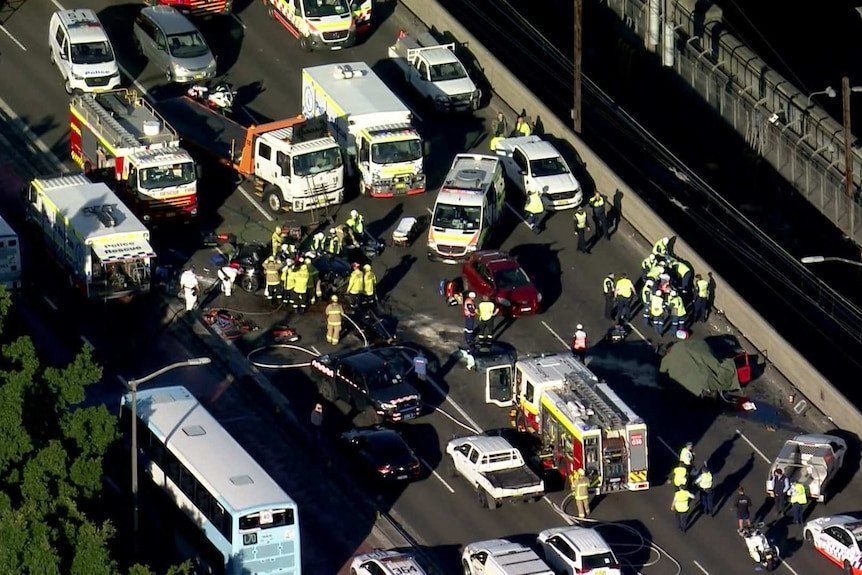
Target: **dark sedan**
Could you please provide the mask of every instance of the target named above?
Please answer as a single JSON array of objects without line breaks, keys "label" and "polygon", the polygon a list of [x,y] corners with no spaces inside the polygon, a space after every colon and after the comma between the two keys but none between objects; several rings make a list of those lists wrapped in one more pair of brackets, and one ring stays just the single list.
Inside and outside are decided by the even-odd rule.
[{"label": "dark sedan", "polygon": [[377,426],[349,430],[341,435],[341,439],[350,456],[356,460],[369,474],[387,482],[406,482],[418,479],[420,475],[420,461],[397,431]]}]

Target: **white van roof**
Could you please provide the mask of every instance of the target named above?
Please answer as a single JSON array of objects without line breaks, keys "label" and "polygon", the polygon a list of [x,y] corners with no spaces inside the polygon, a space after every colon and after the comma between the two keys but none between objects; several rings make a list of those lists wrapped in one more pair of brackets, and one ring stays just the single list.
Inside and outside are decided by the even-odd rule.
[{"label": "white van roof", "polygon": [[476,154],[457,154],[437,197],[437,203],[449,205],[481,206],[485,195],[490,185],[494,182],[495,172],[501,160],[495,156]]},{"label": "white van roof", "polygon": [[93,42],[108,41],[105,31],[94,10],[90,9],[75,9],[71,10],[62,10],[55,13],[68,32],[71,43]]},{"label": "white van roof", "polygon": [[17,239],[17,234],[13,228],[0,216],[0,238],[16,237]]}]

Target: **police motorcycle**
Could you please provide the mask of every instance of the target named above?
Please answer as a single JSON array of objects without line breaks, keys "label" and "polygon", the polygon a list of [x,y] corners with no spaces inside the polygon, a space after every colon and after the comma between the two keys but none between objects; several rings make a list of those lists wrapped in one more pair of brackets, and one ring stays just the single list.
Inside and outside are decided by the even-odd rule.
[{"label": "police motorcycle", "polygon": [[752,527],[742,529],[740,533],[747,547],[750,557],[764,569],[769,572],[777,567],[780,559],[780,555],[778,547],[768,539],[765,533],[765,526],[763,522],[758,522]]},{"label": "police motorcycle", "polygon": [[187,91],[187,96],[215,111],[225,115],[232,114],[234,102],[237,92],[233,90],[230,84],[224,81],[220,81],[211,87],[203,84],[193,84]]},{"label": "police motorcycle", "polygon": [[[216,269],[225,265],[235,268],[238,272],[237,283],[246,293],[255,293],[262,287],[264,275],[262,265],[267,256],[268,247],[258,243],[238,244],[235,234],[206,233],[203,238],[204,246],[218,249],[218,253],[212,256],[209,263]],[[205,272],[211,272],[207,268]]]}]

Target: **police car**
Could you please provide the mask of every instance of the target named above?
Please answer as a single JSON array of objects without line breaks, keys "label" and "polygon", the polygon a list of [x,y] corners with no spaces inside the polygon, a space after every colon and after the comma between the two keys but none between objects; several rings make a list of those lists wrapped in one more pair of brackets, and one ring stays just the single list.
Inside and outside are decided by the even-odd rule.
[{"label": "police car", "polygon": [[862,575],[862,519],[848,515],[833,515],[812,520],[805,524],[804,531],[804,540],[831,561],[843,569],[845,573],[852,575]]},{"label": "police car", "polygon": [[120,84],[120,73],[112,45],[95,12],[91,9],[59,10],[53,14],[50,21],[48,42],[51,63],[58,68],[64,80],[64,86],[67,93],[80,92],[99,92],[117,88]]},{"label": "police car", "polygon": [[393,550],[375,550],[375,551],[355,557],[351,563],[350,575],[426,575],[426,572],[411,555]]}]

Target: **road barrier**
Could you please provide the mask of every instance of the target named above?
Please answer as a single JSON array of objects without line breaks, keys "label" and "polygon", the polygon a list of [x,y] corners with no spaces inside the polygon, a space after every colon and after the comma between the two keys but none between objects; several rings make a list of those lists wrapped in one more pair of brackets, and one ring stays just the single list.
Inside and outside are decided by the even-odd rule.
[{"label": "road barrier", "polygon": [[[658,238],[677,235],[673,251],[704,275],[710,268],[707,262],[695,252],[621,179],[565,124],[547,107],[484,46],[442,6],[428,0],[401,0],[402,6],[409,10],[424,26],[436,32],[449,34],[470,50],[497,96],[514,110],[529,109],[534,117],[541,116],[545,131],[569,142],[578,152],[588,167],[597,189],[607,192],[619,189],[625,193],[626,201],[625,220],[651,244]],[[716,282],[715,307],[723,312],[729,322],[763,354],[770,364],[838,426],[862,437],[862,413],[792,346],[718,274],[712,273]]]}]

